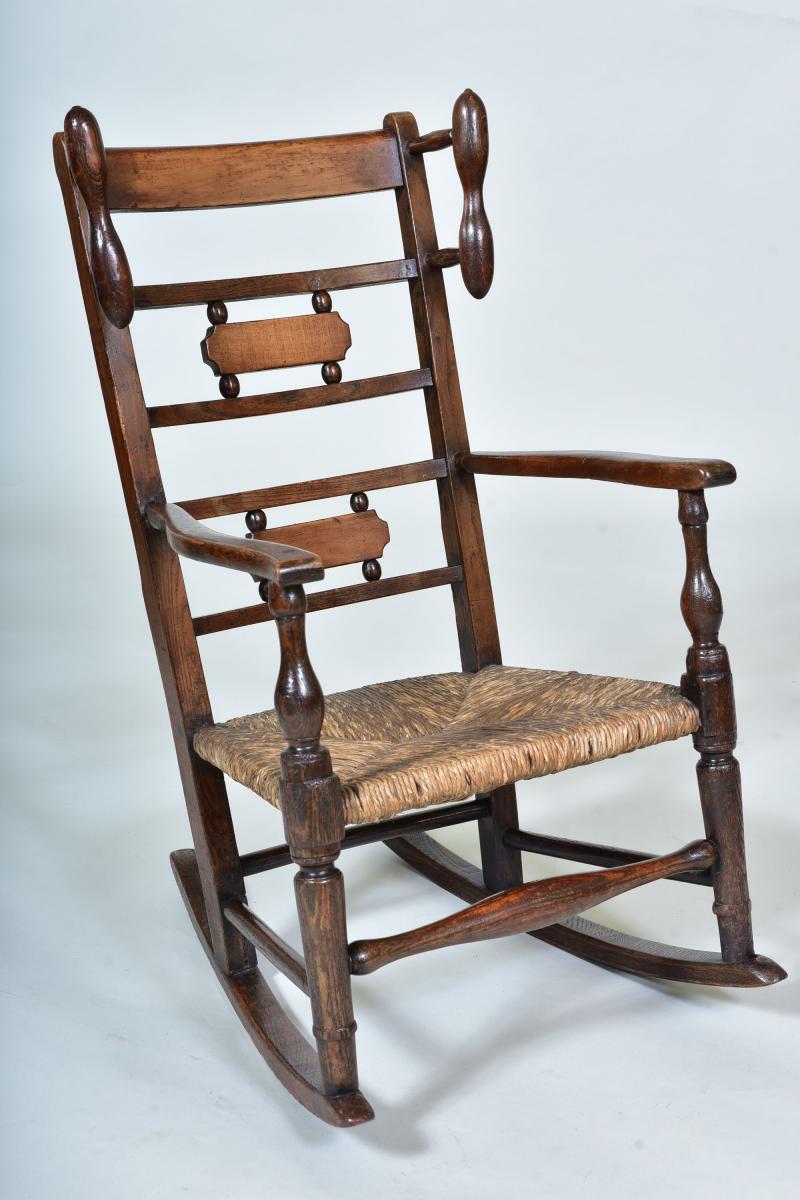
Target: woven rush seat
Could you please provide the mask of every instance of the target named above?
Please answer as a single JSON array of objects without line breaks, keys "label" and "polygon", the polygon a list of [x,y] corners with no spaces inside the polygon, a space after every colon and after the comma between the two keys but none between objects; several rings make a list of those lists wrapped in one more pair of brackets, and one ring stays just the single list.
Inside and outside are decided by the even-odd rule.
[{"label": "woven rush seat", "polygon": [[[652,682],[492,665],[474,674],[450,673],[375,684],[327,696],[322,736],[344,788],[346,821],[353,824],[381,820],[404,811],[463,799],[520,780],[543,776],[687,735],[698,728],[698,710],[673,686]],[[194,749],[202,757],[279,808],[280,754],[286,745],[274,712],[269,711],[202,728],[194,737]]]}]

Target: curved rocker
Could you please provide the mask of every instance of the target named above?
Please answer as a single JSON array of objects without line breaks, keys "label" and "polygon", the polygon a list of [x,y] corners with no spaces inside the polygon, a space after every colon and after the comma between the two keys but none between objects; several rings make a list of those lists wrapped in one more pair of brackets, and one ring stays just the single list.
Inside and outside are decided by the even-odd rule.
[{"label": "curved rocker", "polygon": [[[679,947],[640,939],[614,930],[582,917],[575,917],[565,922],[530,932],[529,935],[599,965],[642,976],[717,986],[742,987],[758,987],[780,982],[787,973],[774,961],[757,955],[744,962],[725,962],[719,953]],[[473,903],[489,895],[479,869],[439,844],[428,834],[412,833],[385,841],[385,845],[416,871],[468,903]]]},{"label": "curved rocker", "polygon": [[317,1117],[334,1126],[347,1128],[374,1119],[374,1110],[359,1091],[340,1095],[328,1095],[323,1091],[317,1052],[294,1026],[257,968],[234,975],[226,975],[215,960],[211,947],[208,924],[194,851],[186,849],[173,852],[170,857],[173,872],[195,929],[218,978],[236,1013],[262,1057],[281,1082],[299,1102]]}]

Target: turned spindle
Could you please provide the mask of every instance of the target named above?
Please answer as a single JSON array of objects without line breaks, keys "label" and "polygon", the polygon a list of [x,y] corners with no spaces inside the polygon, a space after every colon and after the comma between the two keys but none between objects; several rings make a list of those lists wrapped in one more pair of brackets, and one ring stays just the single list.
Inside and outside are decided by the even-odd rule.
[{"label": "turned spindle", "polygon": [[131,272],[124,249],[111,219],[107,201],[107,169],[104,145],[98,124],[92,113],[81,107],[72,107],[65,119],[65,145],[71,173],[76,183],[88,212],[91,273],[100,306],[111,324],[121,329],[129,326],[134,310],[134,294]]},{"label": "turned spindle", "polygon": [[737,736],[733,683],[728,654],[718,637],[723,613],[721,593],[710,566],[707,545],[708,512],[703,491],[679,492],[679,515],[686,551],[686,576],[681,595],[681,611],[692,638],[681,686],[685,695],[697,706],[701,723],[693,742],[700,755],[697,772],[706,835],[718,846],[719,856],[711,871],[715,898],[713,909],[718,921],[723,959],[728,962],[744,962],[754,954],[746,869],[739,763],[733,755]]}]

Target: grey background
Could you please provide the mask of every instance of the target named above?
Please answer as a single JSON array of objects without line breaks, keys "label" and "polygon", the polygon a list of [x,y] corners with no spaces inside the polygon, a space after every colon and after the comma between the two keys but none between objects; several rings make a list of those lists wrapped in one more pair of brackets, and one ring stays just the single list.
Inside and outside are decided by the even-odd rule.
[{"label": "grey background", "polygon": [[[188,925],[167,866],[167,852],[189,840],[171,742],[48,141],[76,102],[96,112],[108,145],[171,144],[288,137],[376,127],[389,109],[412,108],[423,130],[446,126],[454,97],[469,84],[488,104],[492,148],[486,195],[498,252],[494,290],[478,305],[451,271],[447,286],[473,447],[595,448],[728,457],[739,467],[739,483],[709,496],[712,561],[726,600],[724,634],[736,671],[757,947],[796,971],[797,517],[797,282],[800,277],[800,4],[790,3],[568,2],[471,4],[53,3],[5,5],[4,353],[4,868],[3,1036],[7,1041],[6,1192],[13,1200],[350,1195],[579,1196],[693,1193],[789,1196],[797,1157],[797,992],[794,983],[752,994],[661,986],[604,973],[523,938],[462,948],[405,963],[355,985],[363,1084],[379,1113],[372,1126],[341,1134],[312,1121],[281,1092],[229,1012]],[[479,484],[506,662],[677,680],[687,642],[677,603],[684,563],[673,495],[588,482],[485,480]],[[268,209],[118,219],[137,282],[290,270],[390,258],[401,251],[392,195],[382,195]],[[175,499],[423,458],[429,451],[420,395],[159,435],[167,493]],[[681,845],[700,831],[690,745],[681,743],[519,788],[527,827],[659,851]],[[455,667],[457,651],[449,597],[444,590],[316,616],[310,623],[311,654],[326,690]],[[353,937],[410,926],[456,907],[376,846],[346,860]],[[216,388],[196,349],[206,318],[198,309],[136,316],[133,329],[146,394],[151,402],[212,398]],[[354,332],[345,378],[416,365],[403,287],[340,294],[335,303]],[[226,633],[201,644],[217,717],[268,706],[277,662],[271,628]],[[714,946],[708,893],[665,883],[605,906],[599,918],[662,940]],[[374,495],[392,530],[387,575],[442,563],[432,484]],[[253,601],[249,581],[197,567],[187,573],[194,612]],[[461,196],[449,153],[428,159],[441,244],[454,240]],[[252,901],[286,937],[296,937],[287,871],[254,881]],[[280,839],[280,819],[259,800],[232,790],[243,849]],[[231,306],[234,317],[306,311],[304,301]],[[443,839],[473,855],[472,834],[460,829]],[[251,382],[253,388],[288,386],[290,372]],[[297,386],[316,381],[314,368],[290,374]],[[279,984],[288,1004],[304,1018],[301,999]]]}]

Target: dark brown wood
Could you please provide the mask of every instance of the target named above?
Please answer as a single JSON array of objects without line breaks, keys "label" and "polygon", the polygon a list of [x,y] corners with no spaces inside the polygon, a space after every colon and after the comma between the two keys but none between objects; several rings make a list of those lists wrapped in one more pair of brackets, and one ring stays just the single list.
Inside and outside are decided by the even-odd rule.
[{"label": "dark brown wood", "polygon": [[136,309],[155,309],[207,303],[210,296],[223,301],[241,301],[312,293],[320,289],[340,290],[405,281],[417,275],[417,265],[414,259],[407,258],[360,265],[279,274],[179,283],[139,285],[133,289]]},{"label": "dark brown wood", "polygon": [[305,963],[300,955],[241,901],[234,901],[224,907],[224,916],[245,938],[302,991],[308,994],[309,987]]},{"label": "dark brown wood", "polygon": [[72,176],[79,189],[88,217],[88,237],[91,275],[99,302],[108,320],[117,328],[124,328],[130,323],[134,309],[134,298],[131,272],[125,252],[108,211],[106,157],[101,134],[94,115],[82,107],[73,107],[67,115],[64,124],[66,149]]},{"label": "dark brown wood", "polygon": [[208,920],[195,852],[191,850],[179,850],[171,855],[172,868],[193,925],[220,983],[234,1010],[265,1062],[292,1096],[315,1116],[331,1125],[342,1128],[358,1125],[374,1118],[374,1111],[360,1092],[329,1097],[323,1090],[318,1054],[302,1035],[277,1000],[258,970],[254,968],[233,974],[226,973],[220,966],[212,949]]},{"label": "dark brown wood", "polygon": [[390,539],[389,527],[372,509],[359,513],[354,513],[284,526],[251,531],[255,539],[302,547],[318,558],[325,568],[345,565],[382,557],[384,550]]},{"label": "dark brown wood", "polygon": [[[539,854],[544,856],[605,867],[626,865],[656,857],[649,853],[548,836],[517,829],[508,829],[504,836],[504,844],[521,851]],[[712,883],[711,871],[704,871],[672,875],[670,880],[708,886]]]},{"label": "dark brown wood", "polygon": [[[428,256],[438,245],[423,156],[408,154],[408,145],[420,136],[412,114],[394,113],[387,116],[383,126],[394,133],[398,142],[404,185],[395,192],[405,255],[418,261],[418,276],[408,282],[421,365],[430,369],[433,383],[424,393],[434,458],[451,462],[456,455],[469,449],[443,277],[427,263]],[[474,480],[464,472],[445,473],[439,488],[442,530],[448,564],[461,566],[464,580],[453,589],[462,668],[471,671],[500,661],[500,648],[483,534]],[[364,479],[359,486],[366,491],[372,486]]]},{"label": "dark brown wood", "polygon": [[[367,584],[358,584],[311,593],[307,597],[307,608],[310,613],[441,586],[456,585],[461,582],[462,573],[459,567],[446,567],[392,577]],[[195,636],[200,636],[269,621],[273,618],[266,605],[258,604],[196,617],[193,622]]]},{"label": "dark brown wood", "polygon": [[237,398],[235,403],[217,400],[151,406],[147,409],[152,429],[275,414],[323,407],[409,392],[427,387],[430,383],[430,372],[426,369],[415,369],[410,371],[329,385],[311,387]]},{"label": "dark brown wood", "polygon": [[[484,798],[477,798],[470,801],[419,810],[380,822],[347,827],[341,846],[342,850],[379,841],[387,841],[408,833],[447,827],[474,821],[486,815],[489,802]],[[243,874],[247,876],[286,866],[291,862],[291,854],[287,843],[243,854],[240,860]]]},{"label": "dark brown wood", "polygon": [[203,525],[195,520],[177,505],[155,503],[147,507],[146,518],[152,529],[162,531],[170,548],[183,557],[211,565],[218,565],[249,574],[258,578],[287,585],[300,582],[312,582],[322,578],[324,573],[319,559],[312,551],[276,542],[255,541],[224,534]]},{"label": "dark brown wood", "polygon": [[447,462],[441,459],[432,459],[393,467],[365,471],[244,492],[207,497],[181,502],[180,507],[198,520],[240,513],[259,507],[269,508],[349,495],[358,490],[368,491],[444,479],[448,476]]},{"label": "dark brown wood", "polygon": [[687,459],[614,452],[589,452],[556,451],[552,452],[474,452],[457,455],[456,466],[467,473],[535,477],[579,478],[649,487],[691,491],[730,484],[736,479],[735,467],[722,460]]},{"label": "dark brown wood", "polygon": [[483,186],[488,160],[489,147],[487,114],[482,100],[468,88],[458,98],[453,109],[452,124],[452,142],[455,162],[464,193],[463,211],[459,231],[459,260],[464,283],[471,295],[477,299],[485,297],[491,286],[494,269],[493,236],[484,207]]},{"label": "dark brown wood", "polygon": [[[563,923],[530,932],[530,936],[598,965],[636,975],[711,986],[752,987],[766,986],[779,982],[786,977],[785,971],[774,961],[759,955],[743,963],[726,963],[719,953],[673,946],[631,936],[598,924],[583,917],[574,917]],[[412,833],[386,842],[387,846],[417,872],[468,903],[474,903],[488,894],[479,869],[444,847],[426,833]]]},{"label": "dark brown wood", "polygon": [[277,627],[282,657],[275,692],[275,710],[287,745],[281,756],[281,806],[287,843],[299,869],[294,881],[309,987],[314,1031],[319,1057],[324,1092],[330,1095],[358,1092],[354,1018],[349,972],[343,877],[334,865],[345,833],[343,798],[339,781],[332,771],[330,755],[320,741],[325,699],[309,660],[305,637],[305,598],[302,587],[284,589],[272,584],[268,602]]},{"label": "dark brown wood", "polygon": [[565,920],[636,887],[677,873],[711,866],[717,856],[712,841],[694,841],[676,853],[626,866],[532,882],[490,896],[457,913],[421,927],[388,937],[361,940],[350,944],[351,971],[355,974],[368,974],[402,958],[441,948],[541,929]]},{"label": "dark brown wood", "polygon": [[278,203],[392,189],[401,185],[396,143],[385,132],[379,131],[306,139],[225,145],[160,148],[111,148],[107,151],[108,169],[108,202],[112,211],[168,211]]},{"label": "dark brown wood", "polygon": [[[734,986],[761,986],[784,977],[780,966],[753,954],[745,869],[732,690],[727,656],[717,639],[722,604],[706,559],[704,487],[730,482],[735,474],[727,463],[608,455],[470,455],[441,269],[457,260],[473,295],[484,295],[492,277],[491,236],[481,196],[488,151],[485,109],[469,90],[456,103],[452,129],[420,138],[413,116],[391,113],[380,132],[282,143],[108,151],[104,178],[102,139],[92,116],[80,109],[54,147],[97,364],[141,571],[144,595],[165,688],[195,850],[175,853],[172,866],[196,929],[235,1010],[276,1075],[310,1111],[337,1126],[358,1124],[374,1115],[358,1089],[343,876],[335,865],[342,848],[382,839],[405,860],[474,907],[427,928],[353,946],[354,969],[371,970],[404,954],[555,921],[533,935],[594,962],[648,976]],[[682,608],[693,637],[682,688],[699,709],[700,790],[708,841],[690,856],[614,861],[634,853],[521,833],[511,784],[472,801],[345,830],[342,788],[321,737],[325,701],[305,646],[305,613],[445,584],[452,586],[462,668],[472,672],[501,661],[473,470],[501,473],[587,475],[678,489],[688,557]],[[269,203],[394,188],[403,243],[403,260],[311,272],[132,288],[109,212]],[[433,457],[421,462],[196,499],[179,507],[166,503],[151,428],[328,405],[423,386]],[[286,745],[281,758],[281,808],[287,845],[239,856],[223,775],[194,754],[193,735],[213,720],[197,643],[199,633],[275,620],[281,653],[274,703]],[[242,344],[243,330],[256,329],[256,340],[239,359],[212,350],[224,400],[146,410],[127,324],[134,301],[140,308],[202,303],[211,325],[209,346]],[[420,362],[420,371],[342,385],[339,347],[321,346],[320,333],[336,319],[329,290],[402,280],[408,281]],[[580,917],[556,918],[653,878],[707,879],[712,874],[723,955],[662,946],[621,935]],[[355,541],[356,527],[377,530],[368,491],[436,479],[447,567],[381,580],[378,544]],[[268,508],[348,495],[354,515],[338,519],[351,561],[361,561],[366,583],[316,593],[307,599],[301,584],[319,579],[333,555],[275,541],[276,535],[305,539],[332,519],[269,530]],[[241,398],[238,371],[287,363],[293,356],[263,355],[264,331],[297,329],[312,329],[316,356],[296,361],[320,361],[326,386]],[[253,574],[265,603],[191,620],[179,555]],[[290,861],[297,863],[295,888],[303,958],[248,908],[243,877]],[[451,141],[466,197],[458,250],[439,250],[425,174],[424,154]],[[519,847],[526,838],[565,855],[603,855],[609,870],[523,885]],[[256,951],[286,973],[310,998],[316,1049],[299,1037],[257,969]],[[313,316],[228,324],[227,300],[310,293]],[[423,830],[477,819],[484,875],[435,845]],[[197,520],[245,512],[247,539],[204,528]],[[269,445],[268,467],[280,462],[280,447]]]},{"label": "dark brown wood", "polygon": [[223,774],[193,753],[192,740],[195,729],[211,720],[211,709],[178,558],[143,517],[149,504],[164,502],[164,493],[129,331],[112,325],[99,304],[91,273],[90,221],[88,211],[69,167],[64,136],[57,133],[53,142],[55,163],[64,201],[93,348],[141,575],[144,599],[161,672],[196,854],[197,871],[207,915],[208,940],[217,970],[227,973],[248,971],[255,961],[251,946],[223,919],[222,904],[246,897]]},{"label": "dark brown wood", "polygon": [[456,248],[443,248],[431,252],[427,255],[426,264],[430,267],[436,269],[447,269],[460,264],[460,251]]},{"label": "dark brown wood", "polygon": [[686,575],[681,597],[681,610],[692,638],[681,688],[699,709],[701,725],[693,740],[700,755],[697,771],[705,828],[719,847],[719,859],[712,872],[715,900],[713,907],[718,922],[723,959],[729,962],[742,962],[753,958],[754,952],[745,856],[740,775],[738,762],[733,754],[737,737],[736,718],[732,676],[727,650],[718,639],[723,614],[721,593],[710,567],[707,546],[708,513],[703,492],[680,492],[679,514],[686,550]]},{"label": "dark brown wood", "polygon": [[521,885],[523,881],[521,855],[519,849],[509,839],[508,834],[519,826],[515,788],[509,785],[498,789],[486,797],[487,814],[478,821],[482,869],[485,885],[490,892],[498,892]]},{"label": "dark brown wood", "polygon": [[438,151],[450,147],[453,141],[451,129],[443,129],[429,133],[418,138],[408,144],[408,153],[415,155]]}]

